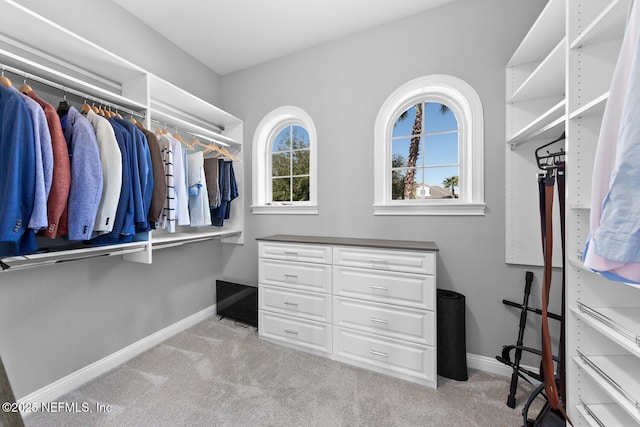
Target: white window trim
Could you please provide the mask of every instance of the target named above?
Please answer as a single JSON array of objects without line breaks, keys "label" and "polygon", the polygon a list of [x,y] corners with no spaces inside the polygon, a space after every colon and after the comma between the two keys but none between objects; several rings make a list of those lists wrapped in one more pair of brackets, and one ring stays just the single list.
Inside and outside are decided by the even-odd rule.
[{"label": "white window trim", "polygon": [[[461,79],[452,76],[439,74],[420,77],[405,84],[392,93],[383,104],[376,119],[374,130],[374,215],[485,215],[484,193],[484,134],[482,105],[479,97],[473,88]],[[416,103],[430,101],[445,104],[453,111],[459,124],[460,152],[460,165],[461,199],[391,200],[391,138],[394,124],[398,116]]]},{"label": "white window trim", "polygon": [[[253,171],[253,193],[251,209],[252,214],[318,214],[317,197],[317,135],[315,126],[310,116],[301,108],[293,106],[284,106],[275,109],[266,115],[258,125],[254,134],[252,167]],[[305,128],[309,134],[310,144],[310,175],[309,179],[310,187],[310,200],[303,202],[290,202],[270,204],[271,180],[271,143],[276,135],[284,126],[300,125]]]}]

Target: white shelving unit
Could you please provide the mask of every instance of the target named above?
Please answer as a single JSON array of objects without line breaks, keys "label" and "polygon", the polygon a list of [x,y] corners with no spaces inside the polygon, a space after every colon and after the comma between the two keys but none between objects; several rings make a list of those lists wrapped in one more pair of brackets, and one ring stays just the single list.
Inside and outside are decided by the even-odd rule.
[{"label": "white shelving unit", "polygon": [[567,257],[576,259],[567,267],[566,324],[567,350],[567,410],[575,425],[594,425],[594,418],[606,426],[640,426],[640,340],[640,296],[637,289],[624,283],[612,282],[584,267],[576,255],[582,253],[589,232],[591,196],[591,178],[601,124],[630,6],[630,0],[567,0],[568,15],[567,30],[569,39],[568,68],[568,107],[567,134],[570,157],[569,171],[567,175]]},{"label": "white shelving unit", "polygon": [[[202,136],[202,142],[217,141],[242,162],[243,122],[215,106],[161,78],[52,22],[12,0],[0,0],[0,68],[14,75],[7,74],[17,85],[19,78],[24,78],[29,84],[44,83],[62,99],[66,94],[76,107],[85,99],[90,103],[101,104],[124,113],[135,113],[148,129],[153,129],[159,121],[174,133],[175,129]],[[177,233],[168,233],[162,230],[136,234],[132,243],[95,247],[83,247],[76,242],[56,242],[51,252],[2,259],[7,271],[97,256],[122,255],[126,261],[151,263],[153,250],[206,240],[217,239],[230,243],[243,243],[244,217],[244,185],[243,168],[236,165],[234,170],[240,196],[233,201],[232,216],[220,227],[180,227]]]},{"label": "white shelving unit", "polygon": [[[529,174],[524,157],[533,157],[533,150],[545,142],[542,136],[550,110],[546,107],[561,98],[566,109],[559,119],[558,129],[566,130],[566,256],[568,261],[566,269],[566,347],[567,411],[575,426],[640,426],[640,290],[631,285],[610,281],[584,267],[581,258],[589,231],[592,177],[596,148],[603,116],[621,44],[631,0],[550,0],[507,67],[507,171],[517,184],[522,174]],[[537,110],[520,111],[518,97],[514,103],[514,84],[526,67],[518,65],[522,58],[541,58],[533,69],[540,68],[555,55],[559,40],[563,40],[565,64],[560,77],[564,81],[563,97],[529,102],[544,107]],[[507,234],[508,262],[526,260],[527,254],[519,253],[525,233],[508,229],[513,225],[507,223]],[[513,185],[507,185],[507,219],[512,222],[530,220],[519,208],[520,201]],[[557,92],[557,82],[549,78],[539,93],[546,97]],[[528,246],[540,246],[538,233],[535,239],[528,241]],[[537,199],[532,191],[526,197]],[[529,123],[532,129],[521,132]],[[559,135],[549,135],[548,142]]]},{"label": "white shelving unit", "polygon": [[[550,0],[506,66],[506,160],[505,177],[506,199],[506,232],[505,251],[507,263],[542,266],[543,259],[540,241],[537,183],[535,179],[538,170],[533,151],[544,143],[557,139],[565,129],[567,104],[565,86],[567,47],[567,39],[565,30],[566,10],[564,0]],[[556,247],[560,247],[560,231],[557,221],[554,225],[554,240]],[[561,252],[555,251],[553,261],[554,266],[561,266]],[[554,217],[559,218],[556,200]]]}]

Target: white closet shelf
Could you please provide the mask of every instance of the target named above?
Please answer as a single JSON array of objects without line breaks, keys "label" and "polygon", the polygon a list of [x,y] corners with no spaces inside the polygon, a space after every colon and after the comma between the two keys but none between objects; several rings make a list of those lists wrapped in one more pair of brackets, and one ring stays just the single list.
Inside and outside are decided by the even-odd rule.
[{"label": "white closet shelf", "polygon": [[540,136],[546,133],[557,133],[556,131],[564,126],[565,118],[565,112],[566,100],[563,99],[518,131],[506,141],[509,145],[516,146],[526,141]]},{"label": "white closet shelf", "polygon": [[[35,52],[37,47],[38,57],[50,60],[54,58],[47,53],[55,52],[57,64],[66,68],[72,64],[82,64],[83,70],[99,76],[111,76],[114,81],[128,81],[145,73],[143,69],[124,59],[54,23],[12,0],[0,0],[2,9],[0,16],[0,30],[3,35],[15,40],[21,40],[23,46],[28,46]],[[77,67],[70,66],[81,72]]]},{"label": "white closet shelf", "polygon": [[518,88],[515,89],[508,102],[519,102],[539,98],[558,96],[564,96],[565,87],[566,51],[566,36],[553,49],[535,69],[531,73]]},{"label": "white closet shelf", "polygon": [[151,243],[154,250],[167,248],[176,246],[180,246],[189,243],[194,243],[208,240],[221,239],[238,236],[241,234],[241,230],[217,230],[213,231],[183,232],[178,233],[168,234],[157,237],[152,236]]},{"label": "white closet shelf", "polygon": [[590,203],[584,202],[586,203],[570,203],[569,205],[570,209],[575,210],[589,210],[592,208],[591,207]]},{"label": "white closet shelf", "polygon": [[640,423],[640,405],[637,398],[640,394],[640,365],[637,357],[628,355],[592,356],[584,355],[578,352],[578,356],[573,358],[574,363],[584,372],[595,381],[600,384],[600,387],[628,413],[636,422]]},{"label": "white closet shelf", "polygon": [[[146,105],[123,96],[108,89],[86,82],[81,79],[41,64],[8,51],[0,47],[0,64],[16,68],[27,73],[27,84],[29,81],[29,74],[33,80],[38,77],[55,82],[59,85],[85,93],[107,102],[136,111],[142,111],[146,110]],[[86,100],[91,103],[90,99]]]},{"label": "white closet shelf", "polygon": [[571,309],[580,319],[630,352],[640,357],[640,311],[638,308],[618,307],[591,307],[577,301],[577,308]]},{"label": "white closet shelf", "polygon": [[629,0],[613,0],[582,32],[570,45],[571,49],[577,49],[587,45],[591,45],[623,38],[624,31],[629,5]]},{"label": "white closet shelf", "polygon": [[241,123],[240,119],[218,108],[206,101],[150,73],[149,75],[152,109],[154,103],[165,106],[185,105],[189,105],[190,109],[189,116],[198,118],[202,123],[213,123],[224,127],[237,125]]},{"label": "white closet shelf", "polygon": [[38,253],[12,257],[8,257],[1,260],[8,268],[1,271],[6,272],[55,264],[65,262],[88,259],[106,256],[126,255],[148,251],[149,245],[148,241],[135,242],[120,244],[89,247],[85,247],[77,249],[67,249],[42,253]]},{"label": "white closet shelf", "polygon": [[565,23],[566,11],[564,0],[550,0],[521,43],[507,65],[507,67],[539,61],[547,55],[551,50],[565,35]]},{"label": "white closet shelf", "polygon": [[168,110],[163,105],[162,109],[155,109],[159,106],[152,103],[150,115],[152,120],[167,124],[169,130],[171,130],[171,126],[178,126],[179,128],[193,133],[202,135],[207,138],[213,139],[224,144],[229,146],[240,147],[242,144],[234,139],[221,134],[212,130],[211,123],[202,123],[202,125],[195,124],[193,119],[187,120],[177,116],[176,113],[171,114],[161,110]]},{"label": "white closet shelf", "polygon": [[602,404],[585,404],[583,403],[577,406],[578,411],[589,424],[591,427],[613,426],[620,427],[630,427],[637,426],[637,422],[617,405],[612,403]]},{"label": "white closet shelf", "polygon": [[572,112],[570,112],[569,118],[573,119],[585,117],[594,117],[603,115],[607,100],[609,96],[609,90],[607,92],[597,97],[578,108]]}]

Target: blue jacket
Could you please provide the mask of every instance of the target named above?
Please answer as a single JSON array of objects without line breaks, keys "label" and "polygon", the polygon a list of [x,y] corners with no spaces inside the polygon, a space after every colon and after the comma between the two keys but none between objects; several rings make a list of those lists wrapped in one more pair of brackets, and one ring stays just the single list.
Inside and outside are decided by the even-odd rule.
[{"label": "blue jacket", "polygon": [[37,249],[34,232],[28,229],[28,225],[33,209],[35,190],[35,141],[32,117],[26,105],[19,95],[0,85],[0,241],[0,256],[11,256],[31,252]]},{"label": "blue jacket", "polygon": [[113,126],[114,132],[122,157],[122,185],[113,227],[112,232],[93,239],[91,243],[100,244],[104,244],[121,243],[131,241],[135,232],[134,217],[134,208],[133,195],[131,186],[132,182],[130,174],[130,164],[128,148],[130,144],[128,132],[112,119],[109,119],[109,123]]},{"label": "blue jacket", "polygon": [[151,165],[151,156],[146,137],[142,131],[135,125],[125,120],[114,118],[114,120],[128,131],[132,138],[133,149],[135,149],[137,164],[137,175],[139,180],[140,196],[137,202],[135,214],[136,232],[146,231],[150,230],[148,217],[154,185],[153,171]]},{"label": "blue jacket", "polygon": [[91,238],[97,212],[102,195],[103,183],[103,177],[99,150],[94,130],[90,122],[72,106],[66,116],[66,120],[62,120],[64,133],[71,159],[71,184],[68,202],[68,240],[87,240]]}]

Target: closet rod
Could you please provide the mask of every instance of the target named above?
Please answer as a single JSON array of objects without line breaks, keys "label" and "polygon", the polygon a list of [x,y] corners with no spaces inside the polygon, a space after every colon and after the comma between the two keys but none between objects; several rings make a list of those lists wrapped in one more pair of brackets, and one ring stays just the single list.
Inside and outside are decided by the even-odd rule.
[{"label": "closet rod", "polygon": [[19,77],[22,77],[26,80],[32,80],[50,87],[61,90],[65,93],[69,93],[101,104],[110,108],[115,108],[117,112],[121,112],[141,118],[146,116],[143,114],[104,100],[52,81],[32,74],[16,68],[2,64],[0,64],[0,68],[3,74],[6,71],[11,73]]},{"label": "closet rod", "polygon": [[204,135],[196,133],[191,132],[185,129],[175,125],[171,123],[160,121],[156,119],[151,118],[150,121],[166,128],[172,128],[190,135],[196,138],[203,139],[212,143],[215,143],[226,147],[230,147],[230,145],[226,143]]}]

